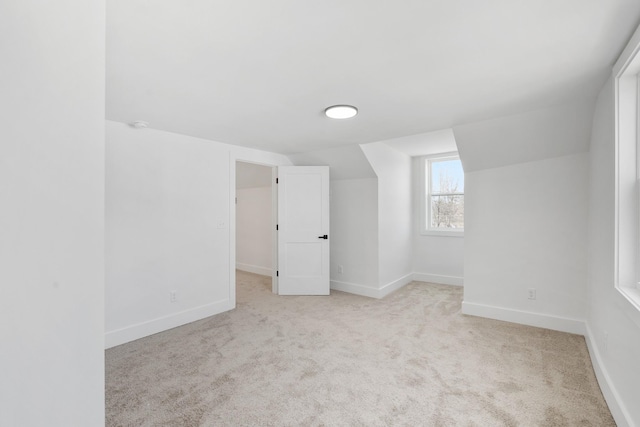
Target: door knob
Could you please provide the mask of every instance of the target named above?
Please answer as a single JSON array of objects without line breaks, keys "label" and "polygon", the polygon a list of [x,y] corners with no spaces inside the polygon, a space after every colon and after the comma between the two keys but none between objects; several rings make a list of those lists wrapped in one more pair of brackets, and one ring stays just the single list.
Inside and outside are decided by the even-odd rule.
[{"label": "door knob", "polygon": [[324,234],[326,235],[320,236],[317,237],[320,239],[326,239],[324,240],[328,239],[328,235]]}]

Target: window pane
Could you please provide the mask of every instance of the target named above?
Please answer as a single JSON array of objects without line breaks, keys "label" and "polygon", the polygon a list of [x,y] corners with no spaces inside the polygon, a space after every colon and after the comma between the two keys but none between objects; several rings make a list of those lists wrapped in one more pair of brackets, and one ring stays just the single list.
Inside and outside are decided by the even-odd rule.
[{"label": "window pane", "polygon": [[464,193],[464,172],[461,163],[459,159],[453,159],[451,160],[431,161],[431,194],[450,193]]},{"label": "window pane", "polygon": [[460,195],[444,195],[440,196],[434,195],[431,198],[431,221],[430,228],[437,229],[455,229],[464,230],[464,196]]}]

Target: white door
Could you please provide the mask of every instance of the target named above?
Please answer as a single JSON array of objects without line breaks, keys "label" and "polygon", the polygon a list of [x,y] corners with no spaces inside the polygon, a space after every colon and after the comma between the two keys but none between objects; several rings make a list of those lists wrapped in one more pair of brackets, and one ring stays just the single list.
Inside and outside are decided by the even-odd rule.
[{"label": "white door", "polygon": [[278,291],[279,295],[330,295],[329,245],[329,166],[288,166],[278,168]]}]

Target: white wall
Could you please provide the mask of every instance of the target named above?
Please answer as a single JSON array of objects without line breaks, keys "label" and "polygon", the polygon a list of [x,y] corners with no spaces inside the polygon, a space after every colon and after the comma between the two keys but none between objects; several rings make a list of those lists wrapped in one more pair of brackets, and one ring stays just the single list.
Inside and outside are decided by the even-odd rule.
[{"label": "white wall", "polygon": [[236,267],[241,270],[259,274],[271,276],[272,272],[272,254],[273,250],[272,233],[272,187],[261,187],[237,189],[236,194],[237,199],[236,210]]},{"label": "white wall", "polygon": [[258,164],[240,161],[236,162],[236,188],[239,189],[263,187],[271,187],[273,178],[273,169],[274,168]]},{"label": "white wall", "polygon": [[[463,312],[549,328],[582,333],[585,314],[586,275],[588,154],[577,154],[544,160],[473,172],[465,174],[465,286]],[[529,287],[537,290],[537,300],[526,299]]]},{"label": "white wall", "polygon": [[412,160],[413,186],[413,262],[414,280],[453,285],[463,285],[464,277],[464,237],[428,235],[423,235],[424,221],[422,207],[424,200],[424,176],[423,159],[415,156]]},{"label": "white wall", "polygon": [[360,145],[347,146],[296,154],[289,156],[296,165],[330,165],[330,187],[331,197],[330,206],[331,228],[330,243],[331,257],[331,288],[334,289],[377,298],[381,297],[379,280],[378,225],[378,179]]},{"label": "white wall", "polygon": [[378,177],[378,202],[379,286],[383,295],[396,289],[411,281],[413,269],[412,262],[413,221],[412,214],[412,186],[411,157],[382,143],[361,144],[362,149]]},{"label": "white wall", "polygon": [[414,280],[424,281],[428,282],[461,286],[464,284],[464,237],[441,236],[429,235],[423,235],[416,229],[413,242],[413,254]]},{"label": "white wall", "polygon": [[[116,345],[227,310],[235,307],[235,233],[230,232],[235,228],[235,160],[246,160],[272,164],[288,164],[288,159],[283,156],[151,129],[138,130],[121,123],[107,122],[106,178],[106,346]],[[176,292],[176,302],[170,302],[169,292]]]},{"label": "white wall", "polygon": [[26,0],[0,2],[0,51],[2,55],[0,90],[0,280],[4,297],[0,299],[0,334],[2,338],[0,386],[0,426],[104,426],[104,276],[103,241],[104,219],[104,59],[105,1],[66,0],[47,2]]},{"label": "white wall", "polygon": [[603,88],[598,99],[593,126],[589,161],[591,177],[589,188],[589,245],[588,262],[589,268],[587,302],[587,338],[595,368],[603,392],[619,425],[640,425],[640,408],[638,397],[640,393],[640,370],[638,366],[640,358],[640,314],[618,292],[614,286],[615,263],[614,252],[615,231],[614,226],[615,200],[614,149],[614,90],[611,78]]},{"label": "white wall", "polygon": [[464,237],[428,235],[422,234],[423,224],[424,181],[423,157],[445,153],[455,152],[458,150],[455,137],[451,128],[436,131],[381,141],[388,146],[412,157],[411,164],[412,173],[413,203],[412,257],[413,280],[455,285],[462,285],[464,273]]},{"label": "white wall", "polygon": [[[527,324],[579,333],[584,333],[586,290],[586,259],[588,152],[595,100],[582,99],[525,113],[454,127],[454,133],[465,172],[465,221],[464,275],[465,292],[462,312]],[[526,297],[529,288],[537,289],[537,297],[533,301]]]},{"label": "white wall", "polygon": [[289,156],[296,165],[329,165],[331,173],[331,288],[339,290],[379,298],[384,296],[411,281],[413,269],[412,260],[412,190],[411,157],[380,142],[356,146],[336,148]]},{"label": "white wall", "polygon": [[378,262],[378,181],[374,178],[331,181],[331,234],[330,238],[331,250],[331,288],[374,297],[378,296],[379,281]]}]

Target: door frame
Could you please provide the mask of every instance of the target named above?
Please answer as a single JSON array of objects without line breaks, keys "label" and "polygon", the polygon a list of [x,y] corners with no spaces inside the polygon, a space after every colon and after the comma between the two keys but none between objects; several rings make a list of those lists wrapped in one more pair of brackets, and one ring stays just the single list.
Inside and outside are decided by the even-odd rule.
[{"label": "door frame", "polygon": [[272,179],[271,188],[272,194],[271,219],[272,237],[271,241],[272,251],[272,292],[278,294],[278,279],[277,275],[278,259],[278,255],[277,251],[278,247],[277,232],[276,228],[277,224],[277,208],[278,200],[276,180],[280,164],[276,164],[260,161],[230,152],[230,159],[229,175],[230,182],[229,201],[230,205],[229,216],[229,243],[230,247],[229,268],[229,298],[232,303],[232,308],[236,307],[236,225],[236,199],[237,195],[236,180],[236,170],[237,162],[249,163],[262,166],[269,167],[272,169]]}]

